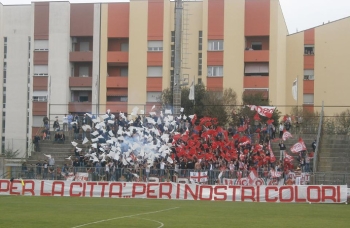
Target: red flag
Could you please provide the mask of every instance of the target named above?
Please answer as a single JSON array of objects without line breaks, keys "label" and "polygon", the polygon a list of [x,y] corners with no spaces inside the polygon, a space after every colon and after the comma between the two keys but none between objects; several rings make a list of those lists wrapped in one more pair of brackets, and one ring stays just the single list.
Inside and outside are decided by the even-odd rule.
[{"label": "red flag", "polygon": [[195,113],[194,116],[191,122],[192,122],[192,126],[193,124],[194,126],[197,119],[197,115]]},{"label": "red flag", "polygon": [[291,133],[285,130],[282,132],[284,132],[282,137],[283,141],[285,141],[289,138],[292,138],[293,137]]},{"label": "red flag", "polygon": [[255,120],[259,121],[260,119],[259,114],[257,112],[254,116],[254,120]]},{"label": "red flag", "polygon": [[249,180],[249,184],[252,185],[253,185],[255,181],[258,177],[257,171],[254,169],[252,169],[249,174],[248,178]]},{"label": "red flag", "polygon": [[285,157],[284,161],[290,163],[294,160],[292,156],[286,153],[288,152],[284,151],[284,157]]},{"label": "red flag", "polygon": [[270,162],[272,162],[272,163],[276,161],[276,159],[272,150],[270,143],[270,142],[269,140],[268,148],[270,152]]},{"label": "red flag", "polygon": [[273,119],[269,119],[267,122],[267,124],[271,124],[275,121]]},{"label": "red flag", "polygon": [[292,146],[290,150],[291,150],[292,153],[298,153],[304,150],[306,150],[306,147],[304,142],[301,137],[300,139],[299,137],[299,142],[298,142]]}]

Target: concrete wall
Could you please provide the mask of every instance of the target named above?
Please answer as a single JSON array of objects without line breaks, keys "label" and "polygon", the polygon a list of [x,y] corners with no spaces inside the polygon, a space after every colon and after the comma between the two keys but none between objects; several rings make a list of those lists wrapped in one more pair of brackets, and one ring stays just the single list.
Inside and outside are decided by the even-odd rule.
[{"label": "concrete wall", "polygon": [[24,5],[22,6],[7,6],[3,7],[2,17],[3,21],[3,33],[2,35],[8,39],[7,44],[8,48],[7,55],[7,68],[6,91],[6,109],[2,109],[6,114],[6,126],[5,135],[6,139],[5,148],[9,147],[11,149],[20,151],[20,157],[24,157],[26,153],[27,127],[26,125],[27,115],[27,108],[28,102],[27,98],[28,84],[28,68],[29,58],[28,54],[29,46],[29,38],[32,33],[31,28],[31,5]]},{"label": "concrete wall", "polygon": [[244,32],[245,4],[245,0],[239,0],[235,1],[225,0],[225,8],[224,16],[225,14],[224,25],[224,73],[223,84],[224,88],[233,88],[237,95],[237,103],[240,104],[243,91],[244,67],[244,55],[245,41]]},{"label": "concrete wall", "polygon": [[100,39],[100,62],[99,85],[99,103],[100,101],[99,113],[104,113],[107,109],[105,105],[102,104],[106,104],[106,94],[107,68],[107,61],[108,39],[107,35],[108,23],[108,4],[102,4],[101,7],[101,18]]},{"label": "concrete wall", "polygon": [[[3,51],[4,44],[3,39],[3,9],[4,7],[1,2],[0,5],[0,38],[1,36],[0,43],[0,53],[3,53],[4,49]],[[0,55],[0,78],[2,81],[3,77],[3,55]],[[2,119],[0,122],[0,137],[3,137],[2,128]],[[0,83],[0,92],[2,95],[3,91],[3,83]],[[0,98],[1,104],[3,99],[3,98],[1,95]],[[0,153],[3,153],[2,148],[1,146],[0,149]],[[1,108],[0,106],[1,110],[2,110],[2,105]]]},{"label": "concrete wall", "polygon": [[[270,50],[269,73],[269,98],[272,105],[281,105],[285,104],[286,98],[286,94],[290,91],[284,89],[283,85],[286,85],[286,36],[288,35],[288,31],[280,5],[278,0],[271,0],[270,3]],[[285,107],[279,107],[278,109],[284,114],[286,110]]]},{"label": "concrete wall", "polygon": [[[303,101],[303,74],[304,60],[303,56],[304,50],[304,32],[299,33],[288,36],[286,40],[287,42],[287,59],[286,76],[286,80],[284,85],[282,86],[285,90],[286,101],[285,103],[289,105],[294,106],[301,105]],[[294,101],[292,94],[292,85],[296,78],[298,78],[298,101]],[[288,107],[286,110],[287,114],[291,111],[292,107]]]},{"label": "concrete wall", "polygon": [[[147,63],[147,45],[148,11],[148,2],[143,0],[132,0],[130,3],[130,17],[129,40],[129,65],[128,88],[128,103],[138,105],[146,103]],[[131,113],[133,107],[129,105],[128,109],[128,113]]]},{"label": "concrete wall", "polygon": [[[346,106],[350,104],[346,99],[350,96],[349,83],[350,85],[349,66],[350,61],[349,57],[350,47],[350,18],[346,18],[338,21],[315,28],[315,67],[314,72],[315,76],[314,93],[314,105],[317,106],[321,105],[323,99],[326,106]],[[339,113],[347,108],[344,107],[326,108],[326,115],[329,114]],[[319,108],[315,108],[317,111]]]},{"label": "concrete wall", "polygon": [[68,106],[66,105],[70,99],[69,80],[70,72],[69,53],[71,48],[70,27],[70,4],[67,2],[50,2],[49,33],[49,60],[48,64],[49,72],[49,84],[51,82],[51,88],[48,89],[48,93],[50,94],[48,108],[50,116],[50,120],[53,121],[55,116],[58,115],[61,121],[62,116],[68,112]]},{"label": "concrete wall", "polygon": [[98,104],[98,82],[100,75],[100,33],[101,25],[100,21],[101,17],[101,4],[94,4],[94,16],[93,37],[93,60],[92,85],[92,112],[94,113],[98,113],[98,108],[96,104]]}]

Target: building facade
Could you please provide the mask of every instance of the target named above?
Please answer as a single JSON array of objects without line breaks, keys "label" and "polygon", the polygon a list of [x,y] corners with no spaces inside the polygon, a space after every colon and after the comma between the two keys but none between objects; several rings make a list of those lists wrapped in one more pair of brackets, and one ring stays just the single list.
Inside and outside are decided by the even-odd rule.
[{"label": "building facade", "polygon": [[[67,2],[34,2],[30,5],[0,6],[0,54],[0,75],[3,79],[2,90],[2,119],[1,124],[2,152],[7,148],[19,150],[23,157],[30,146],[31,138],[38,133],[43,123],[43,117],[48,116],[52,124],[56,116],[60,118],[66,113],[105,113],[108,108],[113,112],[121,111],[129,113],[136,106],[148,112],[155,103],[162,90],[171,87],[173,73],[174,45],[175,2],[168,0],[130,0],[130,2],[74,4]],[[208,89],[215,91],[231,88],[237,93],[239,101],[243,94],[261,93],[284,113],[289,112],[292,105],[305,105],[312,110],[323,102],[344,105],[339,96],[345,92],[346,81],[347,52],[350,48],[346,41],[350,36],[350,19],[346,19],[295,34],[289,35],[280,5],[278,0],[193,0],[183,2],[182,49],[182,81],[189,83],[204,83]],[[291,89],[293,82],[298,77],[298,101],[293,100]],[[330,75],[341,76],[345,80],[333,80],[330,84]]]}]

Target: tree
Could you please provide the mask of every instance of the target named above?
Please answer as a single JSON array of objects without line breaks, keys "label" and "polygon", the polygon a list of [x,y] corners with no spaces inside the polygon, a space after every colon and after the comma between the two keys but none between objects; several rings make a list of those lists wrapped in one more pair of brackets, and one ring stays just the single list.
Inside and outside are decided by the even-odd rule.
[{"label": "tree", "polygon": [[[236,93],[231,89],[224,89],[222,92],[218,91],[211,91],[207,90],[204,84],[200,83],[195,85],[195,100],[193,101],[189,100],[189,88],[185,87],[181,88],[181,105],[184,109],[184,114],[188,116],[188,115],[197,114],[198,118],[206,116],[217,118],[220,125],[224,125],[230,121],[231,117],[232,109],[237,103],[236,99],[237,99]],[[159,101],[162,105],[162,109],[171,109],[173,101],[173,95],[171,90],[168,88],[162,91]]]},{"label": "tree", "polygon": [[11,150],[8,146],[7,150],[6,148],[3,154],[5,157],[6,158],[8,159],[17,158],[20,153],[19,150],[15,150],[15,152],[12,148]]}]

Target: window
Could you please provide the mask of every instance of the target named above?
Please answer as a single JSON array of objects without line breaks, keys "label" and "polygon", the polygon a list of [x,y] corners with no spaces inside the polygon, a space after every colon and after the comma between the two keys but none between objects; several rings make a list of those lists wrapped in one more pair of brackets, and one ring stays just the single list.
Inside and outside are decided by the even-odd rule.
[{"label": "window", "polygon": [[267,88],[262,88],[258,89],[252,88],[248,88],[250,89],[244,89],[243,96],[258,96],[260,97],[261,95],[261,100],[264,101],[268,100],[269,96],[269,89]]},{"label": "window", "polygon": [[129,50],[129,43],[121,43],[121,51],[124,52],[128,52]]},{"label": "window", "polygon": [[81,42],[79,43],[80,49],[79,48],[80,52],[89,51],[90,51],[90,43],[88,42]]},{"label": "window", "polygon": [[147,76],[150,77],[162,77],[162,67],[148,67],[147,70]]},{"label": "window", "polygon": [[251,47],[253,50],[262,50],[262,42],[252,42]]},{"label": "window", "polygon": [[171,31],[171,42],[175,42],[175,31]]},{"label": "window", "polygon": [[269,64],[267,63],[246,63],[245,66],[245,76],[268,76],[269,72]]},{"label": "window", "polygon": [[160,97],[161,97],[161,92],[147,92],[147,102],[158,102]]},{"label": "window", "polygon": [[44,116],[33,116],[33,121],[32,126],[35,127],[41,127],[43,123],[43,120]]},{"label": "window", "polygon": [[40,102],[46,102],[47,100],[47,93],[48,95],[47,91],[33,91],[33,101]]},{"label": "window", "polygon": [[208,77],[223,76],[223,67],[221,66],[208,66]]},{"label": "window", "polygon": [[314,80],[314,70],[304,70],[304,80]]},{"label": "window", "polygon": [[198,48],[200,52],[202,50],[203,40],[203,32],[201,31],[199,31],[199,47]]},{"label": "window", "polygon": [[87,66],[80,66],[79,69],[79,76],[82,77],[89,77],[89,67]]},{"label": "window", "polygon": [[198,78],[198,84],[202,84],[202,79],[200,78]]},{"label": "window", "polygon": [[123,76],[128,76],[128,68],[127,67],[123,67],[121,68],[120,69],[120,75]]},{"label": "window", "polygon": [[198,76],[201,76],[202,74],[202,53],[198,53]]},{"label": "window", "polygon": [[6,122],[4,118],[2,120],[2,133],[5,133],[6,126]]},{"label": "window", "polygon": [[209,40],[208,43],[208,51],[222,51],[223,49],[223,40]]},{"label": "window", "polygon": [[153,52],[159,51],[163,51],[163,41],[148,41],[148,51],[155,51]]},{"label": "window", "polygon": [[314,45],[304,45],[304,54],[307,55],[314,55]]},{"label": "window", "polygon": [[303,94],[303,104],[314,104],[314,94]]},{"label": "window", "polygon": [[79,96],[78,94],[79,100],[77,101],[82,102],[88,102],[89,101],[88,92],[83,91],[79,91]]},{"label": "window", "polygon": [[107,96],[107,102],[128,102],[128,97],[126,96]]},{"label": "window", "polygon": [[4,59],[8,58],[7,57],[7,37],[4,37]]},{"label": "window", "polygon": [[49,44],[48,40],[35,40],[34,43],[34,51],[48,51],[49,49]]},{"label": "window", "polygon": [[[34,76],[47,76],[48,74],[48,65],[34,65]],[[27,69],[30,70],[30,69],[31,68]]]},{"label": "window", "polygon": [[171,45],[171,67],[174,67],[175,55],[175,45]]}]

